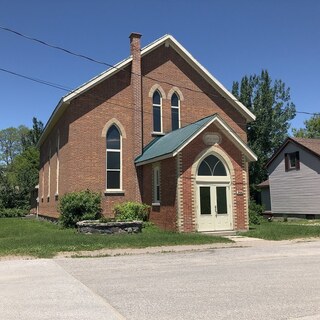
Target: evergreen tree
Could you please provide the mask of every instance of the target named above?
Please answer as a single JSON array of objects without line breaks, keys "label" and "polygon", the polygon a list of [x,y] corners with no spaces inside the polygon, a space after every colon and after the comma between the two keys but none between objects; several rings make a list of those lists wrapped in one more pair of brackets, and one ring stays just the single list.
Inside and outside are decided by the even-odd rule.
[{"label": "evergreen tree", "polygon": [[232,92],[237,99],[241,102],[256,116],[256,120],[247,125],[248,143],[250,147],[258,156],[258,161],[250,164],[249,173],[251,191],[256,197],[256,191],[255,186],[267,178],[267,171],[265,167],[268,160],[271,156],[280,146],[288,135],[288,130],[290,126],[289,121],[293,119],[295,115],[295,105],[291,102],[290,91],[280,79],[273,82],[269,75],[267,70],[262,70],[261,75],[244,76],[240,82],[233,82]]}]

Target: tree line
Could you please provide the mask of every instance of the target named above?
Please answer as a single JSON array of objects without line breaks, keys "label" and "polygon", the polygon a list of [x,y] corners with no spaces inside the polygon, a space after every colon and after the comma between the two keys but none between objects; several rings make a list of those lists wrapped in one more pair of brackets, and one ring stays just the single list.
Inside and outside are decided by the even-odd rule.
[{"label": "tree line", "polygon": [[16,128],[12,127],[0,130],[0,208],[16,208],[28,210],[30,209],[30,198],[31,190],[33,190],[38,183],[39,167],[39,151],[36,146],[41,134],[43,130],[43,123],[34,117],[32,129],[30,129],[23,125]]}]

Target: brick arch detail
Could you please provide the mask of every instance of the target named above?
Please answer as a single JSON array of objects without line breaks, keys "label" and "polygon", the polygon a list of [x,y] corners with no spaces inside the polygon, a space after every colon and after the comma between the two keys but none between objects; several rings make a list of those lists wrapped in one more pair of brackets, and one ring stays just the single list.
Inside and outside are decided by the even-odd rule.
[{"label": "brick arch detail", "polygon": [[228,155],[222,149],[215,146],[212,146],[202,151],[196,158],[192,166],[192,176],[196,178],[198,168],[200,164],[209,154],[218,155],[218,159],[219,157],[227,167],[229,171],[229,173],[231,181],[234,176],[234,172],[235,172],[231,161]]},{"label": "brick arch detail", "polygon": [[167,99],[171,99],[172,95],[175,93],[177,94],[181,102],[182,101],[184,100],[184,97],[181,91],[178,87],[174,87],[172,88],[171,88],[167,96]]},{"label": "brick arch detail", "polygon": [[105,138],[108,130],[112,125],[116,125],[119,130],[121,134],[122,138],[126,138],[126,132],[123,126],[116,118],[112,118],[106,123],[102,130],[101,137]]},{"label": "brick arch detail", "polygon": [[161,95],[162,100],[163,99],[166,99],[166,95],[165,92],[159,84],[154,84],[151,88],[148,95],[151,99],[152,98],[154,93],[157,91],[159,91]]}]

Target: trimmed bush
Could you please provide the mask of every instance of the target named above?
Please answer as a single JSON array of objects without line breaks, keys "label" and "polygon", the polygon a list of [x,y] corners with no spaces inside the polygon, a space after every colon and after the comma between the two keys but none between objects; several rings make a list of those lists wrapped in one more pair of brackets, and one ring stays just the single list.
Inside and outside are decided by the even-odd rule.
[{"label": "trimmed bush", "polygon": [[249,222],[250,224],[259,225],[263,220],[262,213],[264,212],[264,208],[263,206],[258,204],[253,200],[251,200],[249,204]]},{"label": "trimmed bush", "polygon": [[83,220],[95,220],[99,218],[102,210],[101,205],[101,194],[87,190],[85,191],[73,192],[66,194],[60,199],[59,204],[59,208],[60,216],[59,220],[64,227],[76,227],[76,223]]},{"label": "trimmed bush", "polygon": [[114,209],[115,217],[116,221],[147,221],[149,217],[150,206],[137,202],[124,202],[126,203],[119,204],[114,207]]},{"label": "trimmed bush", "polygon": [[27,215],[28,213],[28,211],[23,209],[9,208],[0,208],[0,218],[10,218],[23,217]]}]

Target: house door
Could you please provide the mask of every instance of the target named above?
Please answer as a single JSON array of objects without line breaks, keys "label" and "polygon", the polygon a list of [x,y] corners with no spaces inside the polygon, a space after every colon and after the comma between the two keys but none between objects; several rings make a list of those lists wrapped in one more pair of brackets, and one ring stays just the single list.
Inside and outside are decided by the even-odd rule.
[{"label": "house door", "polygon": [[197,217],[198,231],[212,231],[233,230],[231,206],[231,188],[230,177],[226,168],[220,159],[213,155],[208,155],[201,163],[198,170],[196,179],[197,207]]},{"label": "house door", "polygon": [[209,231],[228,230],[232,230],[232,224],[229,201],[230,186],[224,185],[210,185],[198,184],[198,231]]}]

